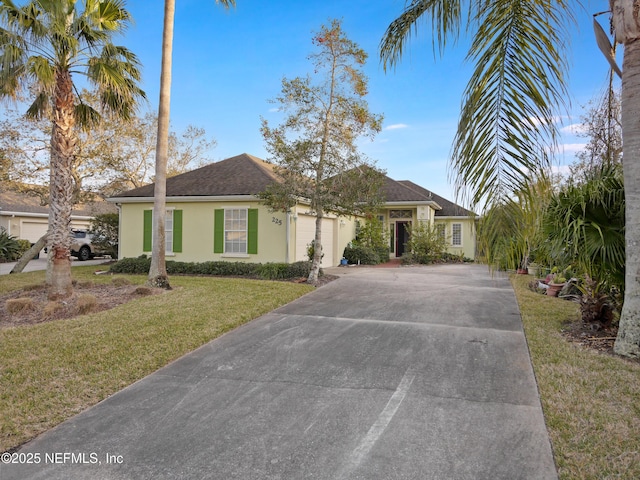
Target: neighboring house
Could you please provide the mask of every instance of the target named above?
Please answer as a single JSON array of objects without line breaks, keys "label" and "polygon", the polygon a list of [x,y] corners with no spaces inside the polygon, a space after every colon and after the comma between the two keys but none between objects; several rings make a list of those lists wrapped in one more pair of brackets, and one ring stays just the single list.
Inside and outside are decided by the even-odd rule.
[{"label": "neighboring house", "polygon": [[[251,262],[255,263],[280,262],[289,263],[308,259],[308,248],[314,238],[316,218],[311,214],[309,206],[301,201],[288,213],[274,212],[260,202],[256,195],[277,179],[271,164],[249,154],[242,154],[168,179],[166,186],[166,253],[169,259],[190,262],[199,262],[217,260]],[[129,258],[152,253],[152,217],[154,184],[146,186],[124,192],[107,200],[119,206],[120,214],[119,258]],[[437,213],[454,205],[439,197],[427,198],[428,192],[415,184],[414,188],[388,178],[386,191],[390,199],[381,214],[387,225],[400,230],[409,222],[437,217]],[[323,267],[338,265],[347,244],[355,238],[356,218],[332,215],[326,215],[322,224]],[[443,216],[442,223],[448,228],[455,228],[456,249],[465,248],[465,255],[473,257],[474,249],[471,244],[473,222],[466,217],[455,217],[459,223]],[[391,255],[401,254],[401,248],[391,249]],[[452,227],[457,223],[470,226],[466,227]],[[446,213],[464,213],[450,209]],[[463,244],[458,246],[458,236]]]},{"label": "neighboring house", "polygon": [[[34,243],[47,232],[48,226],[49,207],[42,205],[38,197],[11,190],[0,191],[0,225],[11,235],[19,239],[24,239]],[[88,229],[93,215],[105,213],[116,213],[114,206],[103,201],[76,205],[72,211],[70,229]]]}]

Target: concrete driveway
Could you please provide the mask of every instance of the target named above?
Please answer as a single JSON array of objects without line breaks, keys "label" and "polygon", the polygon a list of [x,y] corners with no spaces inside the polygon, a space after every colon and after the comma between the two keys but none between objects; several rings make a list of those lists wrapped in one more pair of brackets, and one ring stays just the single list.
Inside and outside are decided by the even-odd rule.
[{"label": "concrete driveway", "polygon": [[39,464],[0,466],[0,479],[318,479],[553,479],[557,477],[517,305],[507,278],[491,278],[485,266],[449,265],[444,266],[386,269],[344,269],[342,278],[225,335],[129,387],[24,446],[18,453],[18,461],[39,458]]}]

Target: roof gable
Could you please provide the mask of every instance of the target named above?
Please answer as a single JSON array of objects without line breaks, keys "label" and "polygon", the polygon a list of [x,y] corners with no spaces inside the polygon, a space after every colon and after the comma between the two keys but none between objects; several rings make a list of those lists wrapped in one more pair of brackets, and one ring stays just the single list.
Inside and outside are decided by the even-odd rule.
[{"label": "roof gable", "polygon": [[[277,179],[273,169],[273,165],[251,155],[245,153],[204,166],[195,170],[166,179],[166,197],[200,196],[254,195],[262,191]],[[116,198],[154,197],[154,183],[115,195]]]},{"label": "roof gable", "polygon": [[442,210],[436,211],[435,216],[469,216],[476,215],[471,211],[466,209],[432,192],[408,180],[397,181],[406,187],[424,196],[429,196],[430,199],[434,201],[442,207]]},{"label": "roof gable", "polygon": [[385,176],[382,188],[387,202],[416,202],[433,201],[433,199],[428,195],[410,188],[399,181],[394,180],[387,176]]}]

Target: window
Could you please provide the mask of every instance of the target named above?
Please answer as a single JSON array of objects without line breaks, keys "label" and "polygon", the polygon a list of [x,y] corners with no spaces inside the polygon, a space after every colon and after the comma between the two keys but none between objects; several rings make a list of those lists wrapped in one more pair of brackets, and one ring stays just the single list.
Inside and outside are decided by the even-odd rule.
[{"label": "window", "polygon": [[216,209],[214,212],[214,253],[234,255],[258,254],[258,209],[244,208],[229,208],[227,209]]},{"label": "window", "polygon": [[412,210],[390,210],[389,212],[389,216],[391,219],[408,218],[412,218]]},{"label": "window", "polygon": [[224,215],[224,225],[225,253],[236,253],[247,254],[247,209],[226,209]]},{"label": "window", "polygon": [[452,245],[455,246],[462,246],[462,224],[460,223],[453,223],[452,226]]},{"label": "window", "polygon": [[446,228],[445,224],[439,223],[438,222],[435,226],[438,234],[440,238],[444,240],[445,238],[446,232]]},{"label": "window", "polygon": [[[165,220],[165,253],[170,254],[182,252],[182,210],[167,209]],[[143,220],[143,252],[152,252],[153,229],[152,218],[153,210],[145,210]]]}]

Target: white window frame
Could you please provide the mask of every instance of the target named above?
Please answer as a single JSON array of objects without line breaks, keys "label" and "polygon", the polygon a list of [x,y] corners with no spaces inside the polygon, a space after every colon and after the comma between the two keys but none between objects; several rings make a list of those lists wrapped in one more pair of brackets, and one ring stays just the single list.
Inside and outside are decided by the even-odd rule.
[{"label": "white window frame", "polygon": [[[248,208],[245,207],[224,208],[224,254],[227,256],[248,256]],[[235,219],[227,217],[235,212],[244,212],[244,225],[244,229],[238,229],[228,228],[228,221],[232,222],[235,220],[243,220],[242,218]],[[229,240],[228,234],[232,234],[237,233],[241,234],[244,233],[244,241],[240,240]],[[233,247],[235,244],[239,247],[237,250]],[[227,248],[231,245],[231,249]]]},{"label": "white window frame", "polygon": [[[456,222],[458,223],[452,223],[451,226],[451,230],[452,234],[451,239],[451,245],[455,247],[462,247],[463,245],[463,228],[462,223]],[[457,243],[456,240],[456,236],[458,233],[459,237],[459,241]],[[457,232],[456,231],[456,227],[460,230]]]}]

